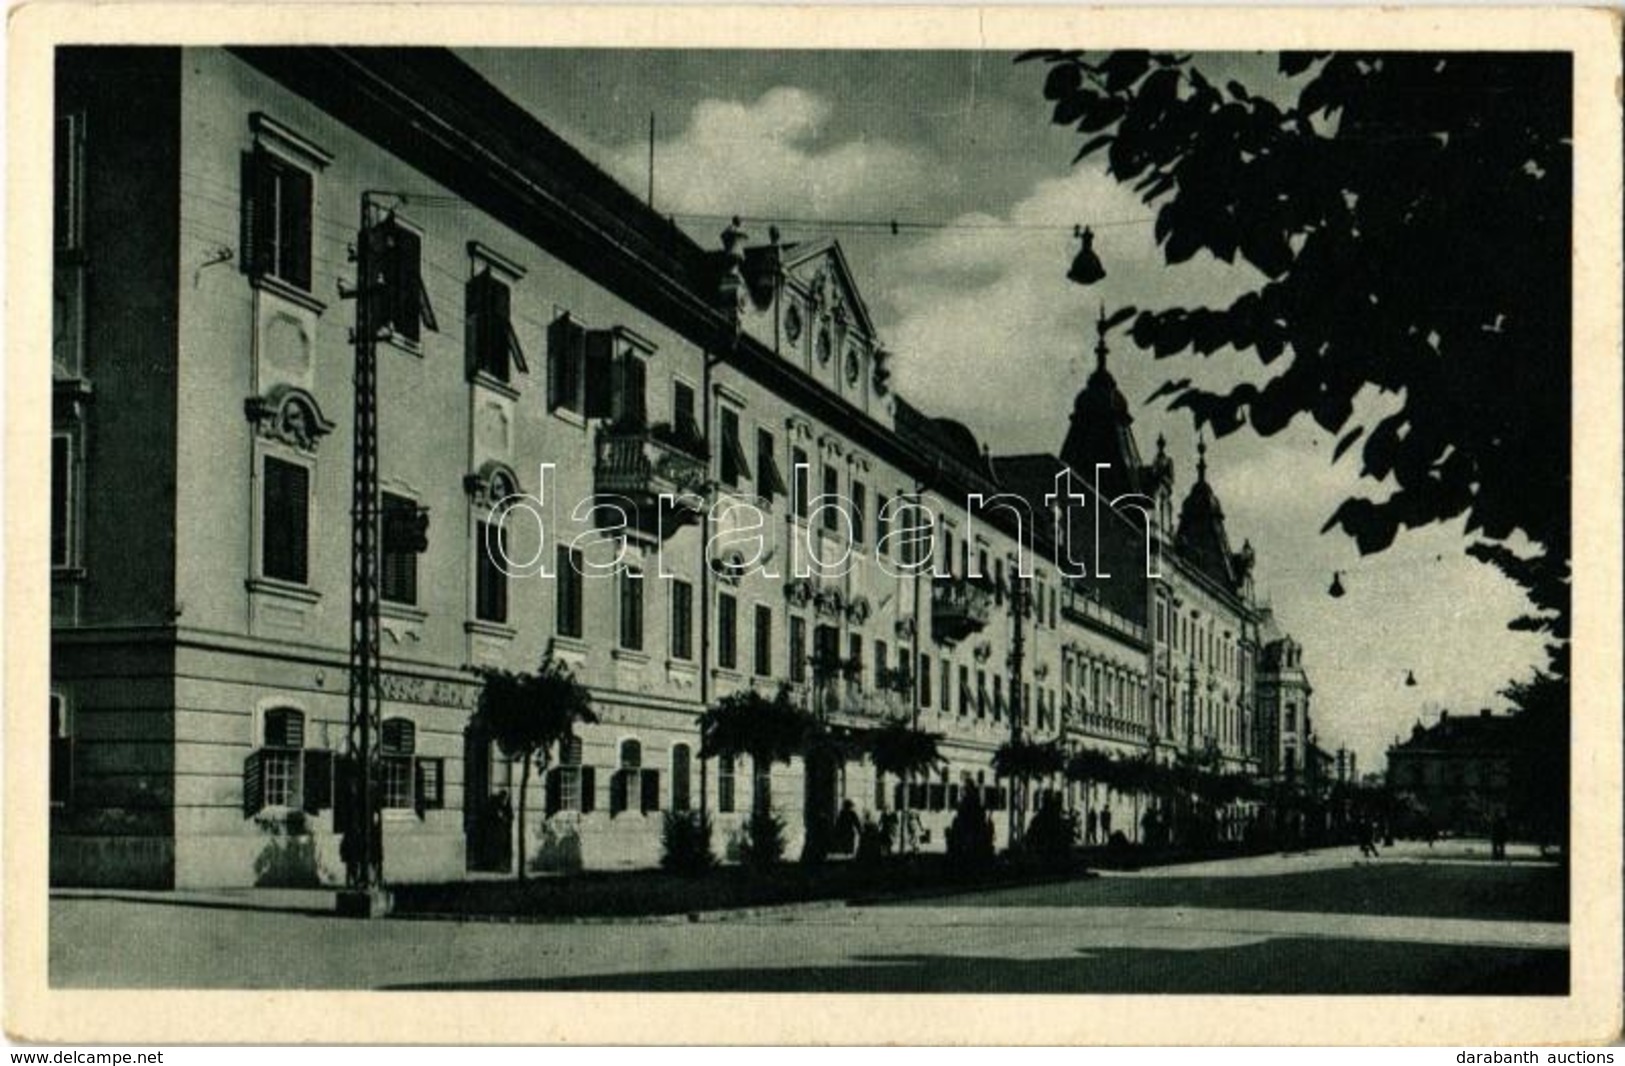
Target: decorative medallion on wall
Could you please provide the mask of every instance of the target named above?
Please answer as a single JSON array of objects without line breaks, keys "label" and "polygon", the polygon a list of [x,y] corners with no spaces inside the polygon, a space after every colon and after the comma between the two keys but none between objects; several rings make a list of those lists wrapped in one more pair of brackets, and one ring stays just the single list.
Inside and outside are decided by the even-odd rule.
[{"label": "decorative medallion on wall", "polygon": [[905,617],[897,621],[895,628],[896,634],[899,639],[906,640],[911,640],[915,636],[917,629],[915,620],[911,617]]},{"label": "decorative medallion on wall", "polygon": [[814,597],[813,583],[807,578],[799,578],[786,583],[785,590],[786,599],[793,607],[805,607]]},{"label": "decorative medallion on wall", "polygon": [[849,348],[846,357],[846,373],[847,381],[850,386],[857,386],[861,376],[861,360],[856,348]]},{"label": "decorative medallion on wall", "polygon": [[513,470],[505,464],[489,460],[477,472],[464,477],[464,489],[475,503],[494,507],[503,500],[519,493],[519,483]]},{"label": "decorative medallion on wall", "polygon": [[826,329],[821,329],[817,337],[816,348],[819,364],[828,364],[832,353],[830,332]]},{"label": "decorative medallion on wall", "polygon": [[802,316],[798,306],[792,303],[786,312],[784,322],[784,329],[787,340],[793,344],[799,341],[803,328]]},{"label": "decorative medallion on wall", "polygon": [[261,437],[281,442],[306,452],[315,452],[320,439],[332,431],[335,424],[324,416],[314,398],[302,389],[289,385],[275,385],[261,397],[252,397],[245,401],[245,413]]},{"label": "decorative medallion on wall", "polygon": [[847,604],[846,611],[848,619],[854,624],[861,625],[865,623],[871,612],[868,598],[860,595],[855,597]]}]

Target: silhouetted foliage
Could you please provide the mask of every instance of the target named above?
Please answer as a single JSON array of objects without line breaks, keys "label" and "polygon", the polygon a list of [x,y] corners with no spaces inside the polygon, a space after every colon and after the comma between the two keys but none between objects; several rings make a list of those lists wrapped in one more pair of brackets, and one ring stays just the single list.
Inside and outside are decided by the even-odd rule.
[{"label": "silhouetted foliage", "polygon": [[[1233,81],[1215,86],[1192,56],[1124,50],[1111,55],[1038,51],[1018,57],[1049,64],[1044,90],[1057,124],[1075,127],[1084,138],[1077,159],[1104,152],[1107,172],[1157,209],[1154,236],[1171,265],[1205,251],[1225,262],[1245,261],[1259,272],[1259,284],[1226,307],[1177,307],[1136,313],[1133,340],[1157,356],[1250,354],[1273,374],[1222,394],[1177,380],[1156,391],[1222,436],[1245,424],[1270,437],[1304,414],[1338,439],[1333,458],[1361,442],[1362,475],[1391,489],[1384,498],[1350,497],[1328,518],[1369,554],[1388,548],[1398,530],[1461,518],[1478,541],[1468,552],[1499,569],[1526,591],[1534,611],[1512,624],[1550,635],[1553,672],[1565,676],[1569,630],[1571,294],[1572,63],[1565,55],[1500,52],[1281,55],[1277,79],[1265,94]],[[1369,389],[1400,398],[1370,418],[1355,410],[1356,396]]]},{"label": "silhouetted foliage", "polygon": [[663,817],[661,842],[662,846],[661,867],[684,876],[695,876],[709,871],[717,862],[712,846],[712,819],[706,811],[667,811]]},{"label": "silhouetted foliage", "polygon": [[787,763],[816,737],[817,723],[809,713],[795,706],[786,687],[782,687],[772,700],[751,689],[741,690],[721,698],[700,717],[701,758],[747,755],[761,767],[776,762]]},{"label": "silhouetted foliage", "polygon": [[573,732],[575,724],[596,722],[587,689],[578,682],[567,664],[549,655],[534,673],[519,673],[492,668],[477,671],[483,682],[475,715],[478,723],[488,732],[504,755],[521,763],[521,779],[517,809],[517,821],[521,852],[517,868],[518,879],[525,879],[527,864],[526,809],[532,767],[545,771],[553,746]]},{"label": "silhouetted foliage", "polygon": [[782,858],[785,849],[784,822],[770,810],[758,808],[753,810],[744,828],[744,836],[740,846],[740,857],[744,865],[759,870],[764,870],[778,863]]},{"label": "silhouetted foliage", "polygon": [[893,719],[868,734],[866,747],[876,771],[901,778],[930,771],[944,761],[938,747],[940,736],[916,728],[901,719]]}]

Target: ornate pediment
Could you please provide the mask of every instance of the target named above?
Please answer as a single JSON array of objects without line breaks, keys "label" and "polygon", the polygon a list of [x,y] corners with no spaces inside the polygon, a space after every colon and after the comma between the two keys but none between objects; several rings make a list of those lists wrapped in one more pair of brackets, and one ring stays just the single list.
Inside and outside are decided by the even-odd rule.
[{"label": "ornate pediment", "polygon": [[866,337],[873,338],[875,334],[874,324],[838,242],[829,238],[784,246],[783,268],[791,288],[799,291],[807,318],[813,324],[823,323],[840,327],[851,326]]},{"label": "ornate pediment", "polygon": [[464,479],[464,490],[476,504],[493,508],[503,500],[520,493],[519,482],[516,474],[507,464],[492,460],[485,463],[474,473],[467,475]]},{"label": "ornate pediment", "polygon": [[314,397],[304,389],[286,384],[273,385],[263,396],[251,397],[245,401],[245,413],[260,437],[289,445],[305,452],[315,452],[320,439],[334,429],[334,423],[324,416]]}]

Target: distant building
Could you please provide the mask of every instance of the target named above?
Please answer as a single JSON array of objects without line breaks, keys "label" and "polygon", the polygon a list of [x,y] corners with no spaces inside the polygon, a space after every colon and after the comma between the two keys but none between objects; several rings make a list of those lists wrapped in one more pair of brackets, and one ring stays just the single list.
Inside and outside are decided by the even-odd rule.
[{"label": "distant building", "polygon": [[1258,660],[1258,687],[1257,710],[1260,727],[1259,749],[1263,773],[1290,783],[1306,784],[1310,765],[1307,754],[1312,733],[1311,718],[1311,699],[1313,689],[1303,664],[1302,648],[1295,640],[1279,631],[1272,616],[1266,612],[1262,627],[1263,643]]},{"label": "distant building", "polygon": [[1508,812],[1512,772],[1519,746],[1517,720],[1513,715],[1497,715],[1485,708],[1475,716],[1454,716],[1444,710],[1431,728],[1416,723],[1409,739],[1388,749],[1388,783],[1398,793],[1414,797],[1414,811],[1436,830],[1463,832],[1486,832],[1493,817]]}]

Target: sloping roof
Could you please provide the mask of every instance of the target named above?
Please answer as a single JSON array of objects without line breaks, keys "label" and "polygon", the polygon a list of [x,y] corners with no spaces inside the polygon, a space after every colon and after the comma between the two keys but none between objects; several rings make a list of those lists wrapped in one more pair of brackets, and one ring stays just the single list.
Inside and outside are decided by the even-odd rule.
[{"label": "sloping roof", "polygon": [[1475,715],[1453,715],[1443,711],[1439,720],[1431,727],[1415,726],[1410,738],[1395,747],[1395,751],[1460,753],[1515,750],[1521,743],[1519,719],[1513,715],[1495,715],[1482,712]]}]

